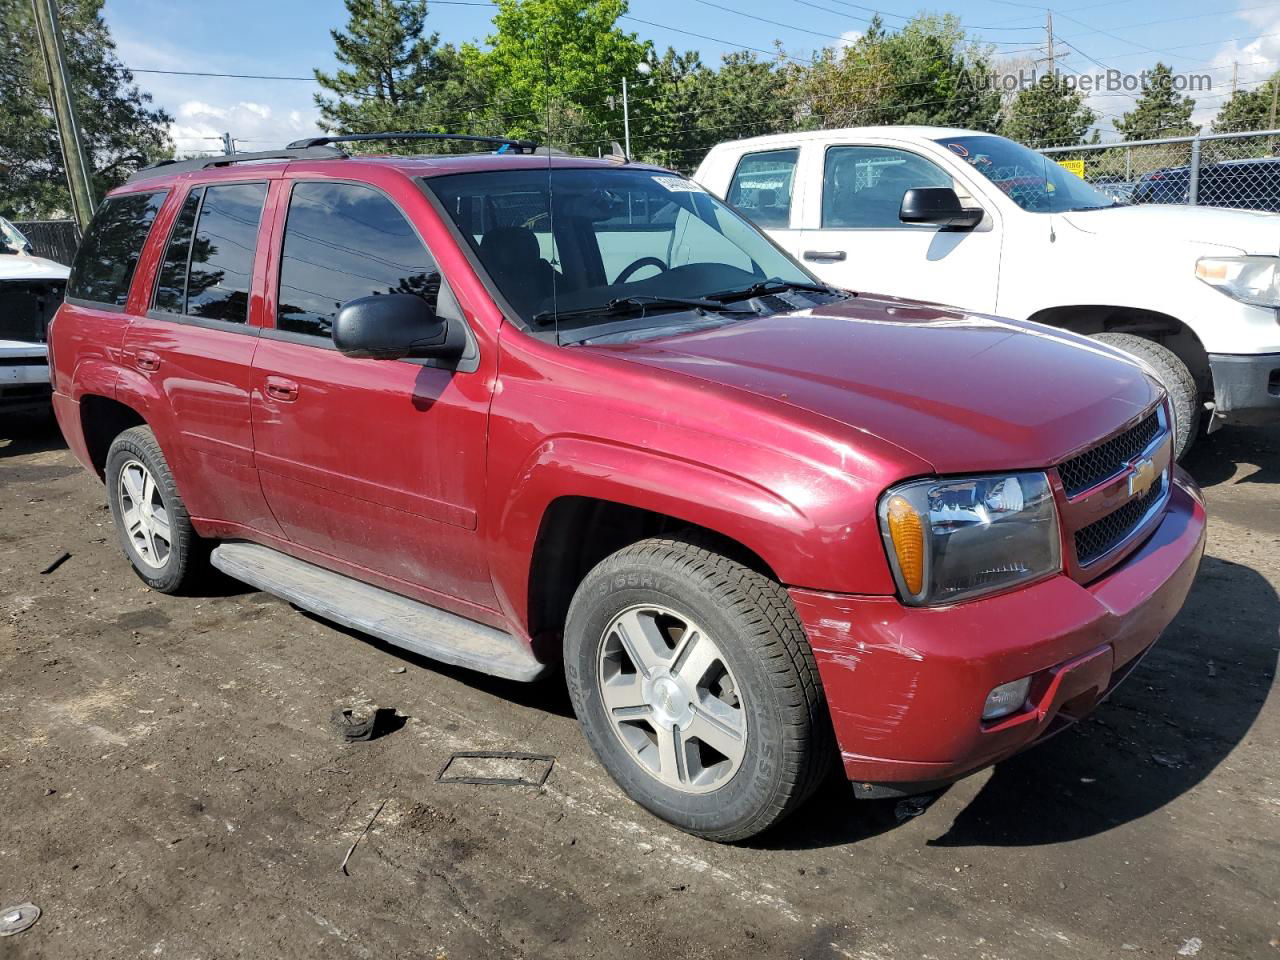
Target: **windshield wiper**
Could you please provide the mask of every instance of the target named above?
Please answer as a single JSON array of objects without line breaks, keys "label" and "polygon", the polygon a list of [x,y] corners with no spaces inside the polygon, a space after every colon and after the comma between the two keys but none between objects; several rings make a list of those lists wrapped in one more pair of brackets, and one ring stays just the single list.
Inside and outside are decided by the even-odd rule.
[{"label": "windshield wiper", "polygon": [[722,302],[737,299],[747,299],[774,293],[796,290],[839,295],[844,292],[825,284],[785,281],[779,278],[771,278],[756,283],[746,288],[721,292],[707,295],[711,298]]},{"label": "windshield wiper", "polygon": [[664,307],[689,308],[703,310],[724,310],[726,305],[715,299],[686,298],[638,295],[609,300],[605,304],[560,311],[541,311],[532,318],[534,322],[541,325],[553,320],[597,316],[617,316],[645,310],[651,307]]}]

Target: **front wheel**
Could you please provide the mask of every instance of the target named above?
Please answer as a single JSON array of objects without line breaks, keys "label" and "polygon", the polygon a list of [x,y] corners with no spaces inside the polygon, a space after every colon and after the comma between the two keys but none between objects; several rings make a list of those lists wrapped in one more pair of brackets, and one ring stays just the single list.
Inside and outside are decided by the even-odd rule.
[{"label": "front wheel", "polygon": [[581,583],[571,604],[565,634],[566,675],[575,711],[598,758],[626,793],[656,815],[693,834],[720,841],[741,840],[761,832],[786,816],[811,794],[830,767],[833,752],[830,722],[812,653],[785,590],[774,581],[692,539],[650,539],[624,548],[598,564]]},{"label": "front wheel", "polygon": [[1160,344],[1136,335],[1119,333],[1099,333],[1094,338],[1146,362],[1152,369],[1168,394],[1173,411],[1175,435],[1174,458],[1180,460],[1190,449],[1199,432],[1202,410],[1198,387],[1194,377],[1185,363],[1172,351]]}]

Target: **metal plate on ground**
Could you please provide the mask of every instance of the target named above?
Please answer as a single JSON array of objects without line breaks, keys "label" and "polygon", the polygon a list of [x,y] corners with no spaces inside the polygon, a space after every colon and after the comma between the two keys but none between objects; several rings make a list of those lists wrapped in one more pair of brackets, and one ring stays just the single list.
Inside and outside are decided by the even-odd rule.
[{"label": "metal plate on ground", "polygon": [[514,752],[467,751],[453,754],[443,766],[437,778],[437,783],[452,783],[511,786],[542,786],[549,776],[555,761],[555,757]]},{"label": "metal plate on ground", "polygon": [[41,914],[40,908],[30,902],[0,909],[0,937],[10,936],[24,931],[32,926],[39,918]]}]

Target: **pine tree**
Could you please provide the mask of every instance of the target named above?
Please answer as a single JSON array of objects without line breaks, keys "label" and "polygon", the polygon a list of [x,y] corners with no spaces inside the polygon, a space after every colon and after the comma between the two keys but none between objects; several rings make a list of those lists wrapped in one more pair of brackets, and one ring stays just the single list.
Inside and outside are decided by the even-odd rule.
[{"label": "pine tree", "polygon": [[1096,113],[1085,105],[1084,96],[1073,88],[1059,73],[1037,77],[1035,83],[1019,92],[1010,106],[1000,131],[1003,135],[1032,147],[1072,146],[1080,143],[1097,118]]},{"label": "pine tree", "polygon": [[[392,131],[444,132],[450,124],[466,126],[467,100],[478,95],[474,85],[465,81],[459,52],[449,44],[440,44],[438,33],[426,34],[427,0],[345,0],[348,16],[346,30],[331,30],[337,60],[344,66],[332,74],[316,69],[315,78],[336,96],[315,95],[322,129],[336,133]],[[421,151],[421,145],[379,143],[376,150]]]},{"label": "pine tree", "polygon": [[1176,91],[1171,68],[1160,62],[1147,74],[1143,93],[1136,101],[1134,109],[1115,122],[1114,126],[1126,141],[1132,141],[1192,135],[1199,132],[1200,127],[1190,122],[1195,106],[1194,100]]},{"label": "pine tree", "polygon": [[1253,90],[1237,89],[1222,107],[1211,125],[1214,133],[1236,132],[1267,129],[1274,127],[1272,109],[1276,88],[1280,83],[1280,72],[1276,72],[1270,79]]},{"label": "pine tree", "polygon": [[[103,0],[59,0],[59,19],[73,95],[79,106],[79,116],[97,196],[119,184],[137,166],[173,155],[167,129],[171,119],[164,111],[151,107],[151,97],[137,89],[132,74],[117,60],[114,44],[101,13]],[[0,215],[13,219],[59,217],[69,213],[70,201],[43,60],[37,42],[31,4],[22,0],[0,1],[0,167]]]}]

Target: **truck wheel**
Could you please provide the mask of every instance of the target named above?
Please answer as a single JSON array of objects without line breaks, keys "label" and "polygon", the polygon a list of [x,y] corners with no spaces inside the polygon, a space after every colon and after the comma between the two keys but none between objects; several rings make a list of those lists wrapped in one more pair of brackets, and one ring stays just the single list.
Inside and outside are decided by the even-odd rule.
[{"label": "truck wheel", "polygon": [[153,589],[165,593],[177,593],[193,579],[204,559],[202,543],[195,533],[170,471],[150,428],[140,425],[118,435],[109,448],[105,471],[109,507],[124,550],[138,576]]},{"label": "truck wheel", "polygon": [[569,609],[564,641],[566,676],[575,712],[597,757],[624,791],[651,812],[686,831],[716,841],[736,841],[758,834],[789,814],[812,793],[832,764],[833,738],[823,691],[809,643],[781,585],[691,538],[647,539],[618,551],[599,563],[579,585]]},{"label": "truck wheel", "polygon": [[1174,414],[1175,446],[1175,458],[1181,460],[1191,447],[1198,434],[1202,410],[1197,384],[1186,364],[1174,353],[1160,344],[1132,334],[1112,333],[1099,333],[1094,338],[1145,361],[1154,371],[1169,395]]}]

